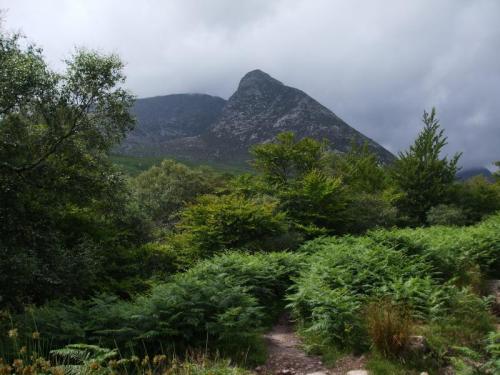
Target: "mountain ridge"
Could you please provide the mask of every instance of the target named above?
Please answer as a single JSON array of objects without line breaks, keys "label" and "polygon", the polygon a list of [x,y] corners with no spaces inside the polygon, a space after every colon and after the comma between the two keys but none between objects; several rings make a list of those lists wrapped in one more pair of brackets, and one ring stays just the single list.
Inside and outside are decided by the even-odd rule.
[{"label": "mountain ridge", "polygon": [[[189,115],[189,106],[179,108],[179,116],[173,116],[174,111],[166,111],[167,118],[163,120],[163,133],[155,134],[161,126],[147,126],[148,122],[141,118],[142,112],[134,107],[134,113],[138,113],[138,125],[132,137],[128,137],[119,149],[126,154],[161,155],[194,161],[204,161],[227,162],[243,164],[250,158],[248,150],[253,144],[270,142],[282,131],[293,131],[298,138],[311,137],[320,140],[327,139],[332,150],[338,152],[347,152],[350,148],[353,140],[358,143],[366,143],[384,164],[394,161],[394,156],[380,145],[350,126],[333,112],[299,89],[284,84],[261,70],[257,69],[246,73],[240,81],[237,89],[228,100],[204,94],[180,94],[186,101],[194,95],[202,96],[214,105],[209,115],[203,118],[209,120],[197,127],[190,121],[179,124],[179,118],[196,121],[197,117]],[[195,103],[193,112],[201,118],[203,105]],[[149,101],[155,98],[142,99],[139,108]],[[187,122],[187,131],[181,131]],[[153,134],[148,134],[148,129],[153,130]]]}]

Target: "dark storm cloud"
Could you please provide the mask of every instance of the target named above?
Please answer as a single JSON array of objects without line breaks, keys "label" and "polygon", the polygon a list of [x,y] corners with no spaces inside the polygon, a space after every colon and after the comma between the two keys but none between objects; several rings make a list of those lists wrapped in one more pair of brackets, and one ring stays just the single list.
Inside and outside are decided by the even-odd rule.
[{"label": "dark storm cloud", "polygon": [[203,92],[227,97],[234,91],[241,76],[249,70],[260,68],[287,84],[300,88],[323,103],[356,128],[395,152],[408,146],[421,126],[419,120],[424,108],[437,107],[439,116],[449,138],[448,152],[464,151],[463,165],[486,165],[500,157],[500,1],[494,0],[363,0],[280,0],[212,0],[128,1],[121,0],[47,1],[0,0],[0,8],[8,9],[5,19],[7,28],[21,30],[45,49],[45,54],[54,66],[61,67],[60,61],[71,53],[74,46],[84,46],[119,53],[127,64],[128,86],[140,97],[178,92]]}]

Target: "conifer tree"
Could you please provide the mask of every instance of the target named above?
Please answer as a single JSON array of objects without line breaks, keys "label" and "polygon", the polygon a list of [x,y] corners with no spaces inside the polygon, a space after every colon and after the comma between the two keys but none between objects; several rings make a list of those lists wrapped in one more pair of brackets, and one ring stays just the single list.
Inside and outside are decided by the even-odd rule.
[{"label": "conifer tree", "polygon": [[409,150],[399,153],[399,157],[392,169],[392,177],[395,184],[402,194],[401,198],[398,203],[398,207],[401,213],[406,216],[415,224],[424,224],[428,210],[432,207],[446,202],[457,171],[457,164],[461,154],[457,153],[450,159],[441,156],[443,149],[448,142],[436,116],[436,111],[434,107],[430,113],[424,111],[423,118],[424,127]]}]

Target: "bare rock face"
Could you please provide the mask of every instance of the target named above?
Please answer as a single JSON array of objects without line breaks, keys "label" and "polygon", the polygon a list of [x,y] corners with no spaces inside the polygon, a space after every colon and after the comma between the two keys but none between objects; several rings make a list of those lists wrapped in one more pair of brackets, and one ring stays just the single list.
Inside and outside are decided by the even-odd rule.
[{"label": "bare rock face", "polygon": [[[138,119],[137,127],[121,147],[126,153],[141,154],[174,156],[195,161],[213,161],[222,163],[227,162],[244,164],[249,158],[248,149],[253,145],[272,141],[280,132],[293,131],[298,138],[311,137],[320,140],[326,139],[333,151],[348,152],[353,140],[360,144],[367,143],[369,148],[385,163],[391,162],[395,157],[374,141],[352,128],[335,114],[302,91],[285,85],[259,69],[248,73],[242,78],[236,91],[226,103],[223,99],[203,95],[179,98],[177,100],[183,99],[183,106],[178,105],[176,110],[153,108],[153,111],[144,111],[144,105],[148,106],[148,102],[138,102],[134,110]],[[189,110],[189,101],[193,102],[193,111]],[[172,105],[171,100],[164,103],[168,107]],[[150,101],[156,98],[142,100]]]},{"label": "bare rock face", "polygon": [[293,131],[298,138],[311,137],[319,140],[327,139],[332,149],[337,151],[344,152],[348,151],[353,140],[359,143],[367,142],[372,151],[376,153],[383,162],[390,162],[394,156],[372,140],[363,135],[348,125],[331,111],[300,90],[287,86],[260,70],[255,70],[246,74],[242,79],[236,92],[231,96],[226,104],[218,121],[210,130],[207,138],[211,144],[215,146],[217,155],[223,155],[228,152],[236,156],[247,157],[247,149],[255,144],[270,142],[280,133],[286,131]]},{"label": "bare rock face", "polygon": [[199,144],[199,140],[192,140],[209,129],[220,115],[227,100],[213,96],[201,94],[175,94],[136,100],[131,112],[136,118],[136,125],[118,149],[119,153],[141,156],[152,156],[163,155],[167,150],[164,145],[172,141],[178,141],[180,145],[189,148],[193,148],[192,142]]}]

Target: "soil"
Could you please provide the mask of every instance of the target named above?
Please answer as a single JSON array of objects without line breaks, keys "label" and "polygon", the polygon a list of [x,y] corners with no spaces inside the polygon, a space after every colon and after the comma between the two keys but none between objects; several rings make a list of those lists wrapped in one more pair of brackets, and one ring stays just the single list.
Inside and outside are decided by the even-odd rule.
[{"label": "soil", "polygon": [[269,333],[264,336],[267,344],[268,357],[265,364],[256,368],[256,373],[261,374],[302,375],[342,375],[351,370],[363,369],[366,361],[364,356],[359,357],[351,356],[347,356],[337,360],[335,368],[326,368],[322,362],[320,357],[306,354],[302,348],[302,344],[299,337],[295,333],[293,327],[286,315],[282,316],[278,322]]}]

